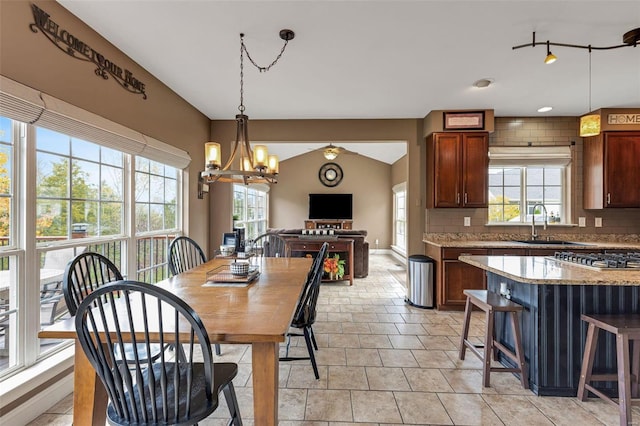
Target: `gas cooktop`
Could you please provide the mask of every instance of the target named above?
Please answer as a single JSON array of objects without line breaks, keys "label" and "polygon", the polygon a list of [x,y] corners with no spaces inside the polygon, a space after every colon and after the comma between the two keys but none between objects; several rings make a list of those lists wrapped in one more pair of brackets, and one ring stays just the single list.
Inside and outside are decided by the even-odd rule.
[{"label": "gas cooktop", "polygon": [[577,253],[569,251],[557,251],[551,259],[577,266],[585,267],[596,270],[631,270],[640,271],[640,252],[618,253]]}]

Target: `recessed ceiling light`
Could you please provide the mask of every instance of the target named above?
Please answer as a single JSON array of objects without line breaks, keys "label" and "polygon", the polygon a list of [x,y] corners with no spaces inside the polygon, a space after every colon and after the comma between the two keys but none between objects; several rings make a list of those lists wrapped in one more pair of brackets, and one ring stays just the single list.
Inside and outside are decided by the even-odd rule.
[{"label": "recessed ceiling light", "polygon": [[472,84],[474,85],[472,86],[479,88],[485,88],[489,86],[493,83],[493,79],[485,78],[483,79],[478,80]]},{"label": "recessed ceiling light", "polygon": [[537,111],[541,113],[547,112],[552,110],[554,108],[550,106],[545,106],[540,108]]}]

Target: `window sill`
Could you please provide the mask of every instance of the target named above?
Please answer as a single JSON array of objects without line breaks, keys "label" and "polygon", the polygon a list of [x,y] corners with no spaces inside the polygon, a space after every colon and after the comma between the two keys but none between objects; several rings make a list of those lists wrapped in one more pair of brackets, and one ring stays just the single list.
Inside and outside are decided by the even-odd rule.
[{"label": "window sill", "polygon": [[[533,225],[530,223],[523,223],[517,222],[519,223],[509,222],[504,222],[502,223],[486,223],[485,226],[492,227],[490,226],[511,227],[530,227]],[[564,228],[577,227],[577,224],[563,223],[556,223],[552,224],[548,224],[547,227],[550,228]],[[543,226],[543,224],[536,222],[536,227]]]},{"label": "window sill", "polygon": [[63,372],[73,366],[74,362],[74,345],[71,346],[23,370],[10,377],[3,380],[0,393],[0,406],[4,407],[23,397],[30,392]]}]

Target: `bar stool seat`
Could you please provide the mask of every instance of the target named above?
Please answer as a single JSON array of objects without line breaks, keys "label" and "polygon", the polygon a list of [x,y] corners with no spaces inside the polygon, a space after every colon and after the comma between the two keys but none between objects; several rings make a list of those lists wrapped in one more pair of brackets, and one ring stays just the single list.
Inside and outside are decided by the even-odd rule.
[{"label": "bar stool seat", "polygon": [[[529,387],[518,319],[518,312],[522,311],[523,307],[493,292],[485,290],[464,290],[463,294],[467,295],[459,356],[461,360],[465,360],[465,353],[467,348],[483,361],[483,387],[490,387],[490,372],[506,372],[519,373],[522,386],[527,390]],[[473,305],[486,312],[486,328],[484,345],[476,345],[468,340],[469,326]],[[505,312],[509,317],[514,339],[515,353],[499,342],[495,335],[495,312]],[[491,367],[492,355],[494,360],[497,359],[498,350],[517,364],[518,368],[498,367]],[[478,349],[484,348],[483,353]]]},{"label": "bar stool seat", "polygon": [[[640,315],[636,314],[616,315],[586,315],[582,314],[581,319],[588,323],[588,328],[577,396],[581,401],[585,401],[589,391],[619,408],[620,418],[620,425],[631,425],[631,397],[640,397]],[[617,374],[592,374],[599,331],[601,329],[616,335]],[[593,387],[589,382],[596,381],[617,381],[618,385],[618,402]],[[633,349],[629,346],[633,342]]]}]

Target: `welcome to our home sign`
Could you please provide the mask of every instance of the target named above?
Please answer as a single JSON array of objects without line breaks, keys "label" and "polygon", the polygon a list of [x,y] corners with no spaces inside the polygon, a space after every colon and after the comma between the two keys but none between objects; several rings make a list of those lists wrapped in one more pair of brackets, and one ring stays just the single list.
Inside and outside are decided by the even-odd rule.
[{"label": "welcome to our home sign", "polygon": [[145,84],[133,76],[132,72],[119,66],[92,48],[86,43],[76,37],[67,30],[60,27],[57,23],[50,19],[50,15],[32,3],[33,18],[35,22],[29,26],[32,32],[37,33],[39,29],[53,44],[64,52],[73,57],[84,61],[88,61],[96,65],[95,74],[106,80],[110,76],[122,87],[129,92],[142,95],[143,99],[147,99],[145,88]]}]

